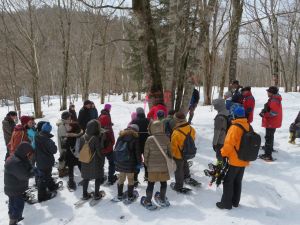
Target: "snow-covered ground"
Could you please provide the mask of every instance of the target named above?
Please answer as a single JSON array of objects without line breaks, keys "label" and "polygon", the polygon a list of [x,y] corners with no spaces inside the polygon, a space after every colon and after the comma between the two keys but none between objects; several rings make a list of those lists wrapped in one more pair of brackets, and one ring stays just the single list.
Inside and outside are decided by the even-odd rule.
[{"label": "snow-covered ground", "polygon": [[[260,160],[255,161],[246,170],[243,182],[243,188],[240,208],[229,211],[216,209],[215,203],[220,200],[222,193],[222,186],[218,188],[208,186],[209,178],[204,176],[203,170],[206,169],[208,163],[214,161],[214,153],[211,146],[213,134],[213,119],[216,113],[211,107],[199,106],[195,113],[193,124],[197,132],[196,144],[198,148],[198,152],[191,170],[194,177],[204,184],[199,188],[195,188],[191,195],[185,195],[177,194],[169,188],[167,194],[171,204],[171,208],[150,212],[140,206],[139,201],[127,207],[122,203],[113,203],[109,201],[116,195],[117,189],[116,185],[109,187],[101,187],[108,195],[96,206],[91,208],[88,204],[78,209],[74,209],[74,204],[81,196],[82,190],[80,186],[76,192],[70,193],[67,188],[60,191],[57,197],[50,201],[32,205],[25,205],[24,215],[26,219],[19,224],[34,225],[56,225],[68,224],[72,225],[91,224],[190,224],[252,224],[289,224],[300,224],[300,178],[299,174],[300,168],[300,144],[298,139],[296,145],[288,145],[288,128],[300,109],[300,93],[282,93],[284,116],[282,128],[277,130],[275,137],[275,149],[280,152],[273,154],[278,160],[270,164]],[[136,107],[143,107],[143,103],[130,104],[122,102],[120,96],[113,96],[109,99],[112,106],[112,119],[114,123],[114,130],[116,137],[121,129],[125,128],[130,120],[130,113],[134,111]],[[3,161],[5,153],[4,139],[1,128],[0,135],[0,144],[1,148],[0,157],[0,225],[8,224],[7,206],[6,202],[7,198],[3,191]],[[261,119],[258,114],[267,100],[265,88],[254,88],[253,93],[256,99],[255,119],[253,125],[254,129],[264,137],[264,130],[261,126]],[[60,116],[58,99],[52,99],[52,106],[43,105],[45,120],[50,121],[53,126],[53,134],[56,135],[56,128],[55,123]],[[139,174],[141,184],[137,189],[141,195],[145,195],[146,184],[143,180],[143,174]],[[31,114],[33,110],[32,104],[23,104],[22,108],[23,114]],[[103,106],[99,104],[99,99],[95,96],[90,97],[96,104],[99,111]],[[1,119],[7,114],[7,108],[0,108]],[[80,181],[80,174],[76,169],[76,181]],[[77,101],[76,106],[77,112],[80,108],[82,103]],[[157,183],[155,191],[160,187]],[[65,186],[67,180],[63,179]],[[92,183],[89,188],[94,188]]]}]

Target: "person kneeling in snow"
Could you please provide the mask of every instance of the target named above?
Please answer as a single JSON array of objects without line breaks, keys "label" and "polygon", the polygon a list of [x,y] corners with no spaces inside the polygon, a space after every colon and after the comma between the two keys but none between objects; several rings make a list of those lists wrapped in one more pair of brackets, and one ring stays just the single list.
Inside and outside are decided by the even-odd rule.
[{"label": "person kneeling in snow", "polygon": [[22,216],[24,207],[24,203],[23,193],[27,190],[29,178],[33,175],[32,167],[30,162],[30,158],[32,157],[34,151],[31,145],[26,142],[22,142],[16,149],[13,155],[7,160],[5,164],[4,175],[4,190],[5,194],[9,197],[9,201],[8,206],[9,210],[8,212],[10,220],[8,225],[16,225],[20,221],[24,219]]},{"label": "person kneeling in snow", "polygon": [[232,209],[232,207],[238,207],[240,200],[242,185],[242,181],[244,173],[245,167],[249,165],[249,162],[241,160],[238,157],[237,152],[240,147],[241,141],[244,131],[239,127],[233,124],[239,124],[245,128],[248,132],[250,130],[250,126],[248,122],[246,117],[244,108],[242,106],[234,108],[233,115],[232,126],[230,127],[226,136],[223,148],[221,150],[222,157],[228,157],[229,168],[224,178],[223,187],[223,193],[221,201],[216,203],[216,206],[221,209]]}]

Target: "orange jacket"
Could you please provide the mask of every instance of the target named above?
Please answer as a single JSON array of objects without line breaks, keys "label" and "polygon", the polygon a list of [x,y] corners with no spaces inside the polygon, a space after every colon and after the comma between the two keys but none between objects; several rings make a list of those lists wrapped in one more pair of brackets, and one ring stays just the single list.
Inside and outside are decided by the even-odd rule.
[{"label": "orange jacket", "polygon": [[[184,124],[176,127],[175,127],[172,134],[171,138],[171,142],[172,156],[176,159],[182,159],[182,150],[185,139],[185,135],[184,134],[188,134],[191,130],[191,136],[195,141],[195,129],[192,127],[187,123]],[[183,135],[181,132],[177,130],[179,129],[184,133]]]},{"label": "orange jacket", "polygon": [[[223,157],[228,157],[229,159],[229,164],[233,166],[240,167],[245,167],[249,165],[249,162],[238,159],[238,156],[236,151],[238,151],[240,146],[241,140],[243,134],[243,130],[240,128],[236,126],[232,125],[229,129],[225,139],[224,145],[222,149],[221,148],[221,153]],[[250,128],[249,122],[248,124],[246,117],[241,119],[237,119],[232,121],[232,124],[239,124],[243,126],[248,132]]]}]

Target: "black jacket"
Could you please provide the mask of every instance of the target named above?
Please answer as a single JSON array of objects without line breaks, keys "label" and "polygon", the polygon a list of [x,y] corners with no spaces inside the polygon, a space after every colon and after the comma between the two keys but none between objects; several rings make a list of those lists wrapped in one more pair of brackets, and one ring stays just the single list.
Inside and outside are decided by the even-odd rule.
[{"label": "black jacket", "polygon": [[116,171],[128,173],[132,173],[136,171],[137,164],[141,164],[141,154],[139,142],[138,137],[138,133],[130,129],[126,129],[122,131],[121,132],[116,144],[116,147],[120,141],[124,141],[128,142],[129,160],[123,162],[119,162],[115,161]]},{"label": "black jacket", "polygon": [[76,111],[74,110],[69,109],[69,112],[71,116],[71,120],[75,122],[78,120]]},{"label": "black jacket", "polygon": [[29,143],[23,142],[23,143],[19,145],[14,154],[11,158],[7,160],[5,164],[4,175],[4,191],[6,195],[11,196],[16,196],[20,195],[24,193],[28,187],[28,182],[31,175],[33,175],[32,168],[31,164],[26,155],[30,152],[28,151],[34,151]]},{"label": "black jacket", "polygon": [[149,124],[149,120],[145,117],[145,114],[138,114],[136,119],[132,121],[132,124],[135,124],[139,126],[139,138],[140,150],[143,154],[144,151],[144,149],[145,143],[146,141],[149,136],[148,129]]},{"label": "black jacket", "polygon": [[86,129],[87,123],[91,120],[91,116],[90,109],[83,107],[82,107],[79,112],[78,118],[78,122],[81,128],[81,129],[85,131]]},{"label": "black jacket", "polygon": [[3,121],[2,122],[2,127],[5,141],[6,145],[10,142],[11,137],[15,126],[16,126],[15,122],[10,118],[9,117],[5,117]]},{"label": "black jacket", "polygon": [[36,146],[35,155],[37,167],[38,169],[45,170],[52,168],[54,165],[55,160],[54,155],[57,151],[57,146],[56,146],[54,141],[50,139],[54,136],[53,135],[48,133],[40,132],[35,138],[35,144]]}]

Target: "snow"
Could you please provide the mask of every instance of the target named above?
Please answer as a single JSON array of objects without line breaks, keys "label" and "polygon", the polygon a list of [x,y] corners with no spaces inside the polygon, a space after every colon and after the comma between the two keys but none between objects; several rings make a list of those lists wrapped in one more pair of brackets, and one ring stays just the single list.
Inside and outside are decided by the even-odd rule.
[{"label": "snow", "polygon": [[[91,208],[87,203],[80,209],[74,209],[74,204],[81,196],[81,187],[71,194],[66,187],[59,192],[58,196],[50,201],[33,205],[25,205],[24,216],[25,220],[19,224],[32,225],[56,225],[68,224],[72,225],[89,224],[180,224],[248,224],[254,225],[259,224],[299,224],[300,218],[299,210],[300,204],[300,178],[299,174],[300,168],[300,144],[298,139],[296,145],[287,144],[289,134],[288,129],[290,124],[295,118],[300,109],[300,93],[281,93],[283,98],[284,119],[282,128],[277,130],[275,136],[275,149],[280,152],[273,154],[278,160],[270,164],[260,160],[252,163],[245,171],[241,201],[241,206],[230,211],[217,209],[215,203],[220,200],[222,193],[222,187],[208,186],[209,178],[204,175],[203,170],[207,168],[207,164],[214,161],[215,154],[211,146],[213,134],[213,119],[216,113],[210,106],[198,106],[196,110],[193,125],[197,130],[196,144],[198,148],[198,153],[191,168],[192,175],[203,184],[201,188],[194,188],[192,195],[185,195],[177,194],[168,187],[167,195],[171,203],[171,208],[151,212],[147,211],[137,202],[127,207],[122,203],[114,203],[110,201],[116,194],[117,190],[116,184],[112,187],[101,187],[106,193],[106,197],[96,206]],[[129,104],[121,101],[121,96],[110,96],[110,102],[112,106],[112,117],[115,135],[118,136],[119,131],[125,128],[130,120],[130,115],[136,108],[145,106],[142,102]],[[3,191],[3,169],[5,150],[3,136],[1,128],[0,141],[2,148],[0,155],[0,180],[0,225],[8,224],[7,205],[7,197]],[[253,88],[253,93],[256,99],[255,117],[253,124],[254,129],[261,134],[264,143],[264,130],[261,126],[261,119],[258,114],[267,100],[265,88]],[[59,105],[59,99],[51,98],[52,105],[43,104],[44,120],[50,121],[53,126],[53,132],[56,136],[56,121],[60,118]],[[139,179],[141,183],[138,189],[140,196],[145,195],[146,184],[143,180],[143,174],[140,174]],[[33,110],[32,104],[21,104],[23,114],[31,115]],[[94,95],[90,97],[95,103],[99,111],[103,108],[98,97]],[[0,108],[1,119],[7,112],[7,107]],[[79,172],[76,168],[75,173],[77,183],[81,180]],[[82,102],[80,101],[75,103],[77,111],[81,108]],[[155,191],[159,189],[159,184],[155,184]],[[63,178],[65,186],[68,178]],[[93,189],[93,181],[88,188]],[[107,161],[105,167],[107,172]]]}]

